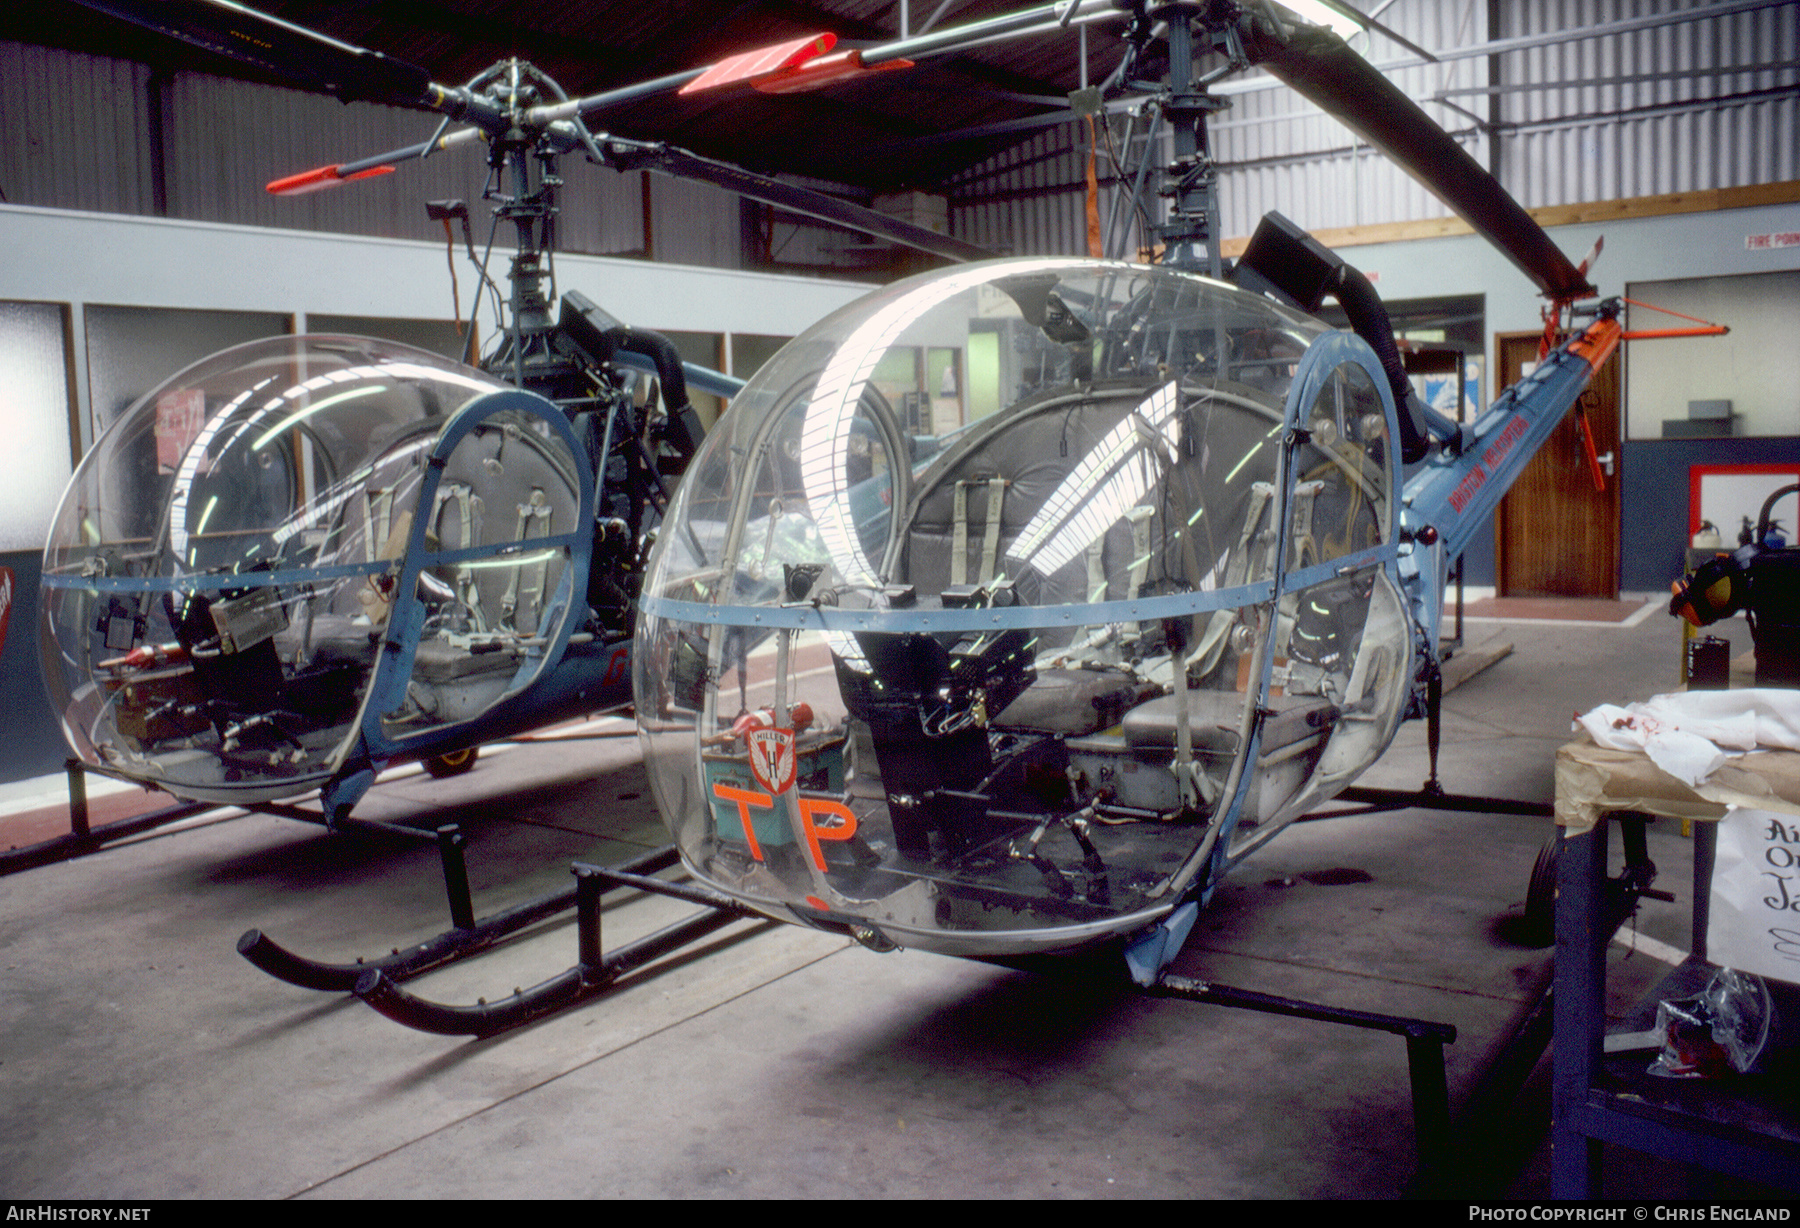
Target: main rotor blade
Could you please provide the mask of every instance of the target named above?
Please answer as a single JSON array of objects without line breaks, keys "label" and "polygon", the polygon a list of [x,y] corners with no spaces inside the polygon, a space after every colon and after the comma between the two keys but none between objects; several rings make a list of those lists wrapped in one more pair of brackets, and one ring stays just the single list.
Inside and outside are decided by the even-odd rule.
[{"label": "main rotor blade", "polygon": [[1317,27],[1293,28],[1283,37],[1268,21],[1249,17],[1240,28],[1245,55],[1348,126],[1408,172],[1499,249],[1548,296],[1561,301],[1593,293],[1585,277],[1531,217],[1479,163],[1397,87],[1333,33]]},{"label": "main rotor blade", "polygon": [[329,94],[345,101],[372,101],[427,110],[440,109],[429,96],[432,84],[428,72],[419,66],[337,40],[227,0],[79,0],[83,4],[143,27],[257,68],[305,89]]},{"label": "main rotor blade", "polygon": [[680,178],[700,180],[780,208],[912,247],[956,262],[993,258],[991,251],[836,197],[793,185],[663,143],[646,143],[608,136],[597,137],[609,164],[620,170],[649,169]]}]

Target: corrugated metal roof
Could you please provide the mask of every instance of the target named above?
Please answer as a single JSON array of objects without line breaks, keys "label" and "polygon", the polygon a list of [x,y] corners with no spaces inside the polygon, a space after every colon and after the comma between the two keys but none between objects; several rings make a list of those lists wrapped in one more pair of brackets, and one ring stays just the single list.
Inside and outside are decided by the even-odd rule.
[{"label": "corrugated metal roof", "polygon": [[[660,139],[768,172],[819,174],[836,181],[879,189],[934,182],[1017,139],[1003,134],[952,144],[911,145],[914,138],[1020,118],[1043,109],[1009,95],[1062,95],[1078,81],[1076,38],[1065,35],[1004,41],[923,62],[910,71],[876,74],[820,92],[775,97],[740,91],[686,98],[668,95],[616,108],[598,125],[627,136]],[[901,6],[892,0],[677,0],[543,4],[495,0],[379,0],[351,5],[310,0],[261,0],[251,6],[343,41],[421,64],[442,83],[461,83],[514,54],[549,72],[572,97],[595,93],[706,64],[731,53],[814,32],[835,32],[842,47],[892,40],[900,31]],[[250,70],[104,17],[67,0],[41,0],[0,11],[0,36],[163,66],[259,79]],[[1021,0],[952,0],[938,27],[1019,10]],[[938,7],[937,0],[910,0],[911,29],[916,32]],[[1111,61],[1112,34],[1096,30],[1090,41],[1094,56]]]},{"label": "corrugated metal roof", "polygon": [[[1529,207],[1800,178],[1800,0],[1396,0],[1380,18],[1417,44],[1456,54],[1426,65],[1377,34],[1357,44]],[[882,190],[920,186],[952,196],[952,228],[964,238],[1018,252],[1085,251],[1082,198],[1087,130],[1051,106],[1081,79],[1080,41],[1065,33],[1012,39],[813,93],[770,97],[743,90],[682,100],[670,94],[611,110],[598,125],[625,136],[662,139],[757,169]],[[75,48],[76,57],[10,44],[0,47],[0,171],[10,200],[149,213],[157,190],[143,147],[153,73],[174,71],[163,122],[175,214],[299,226],[292,203],[270,214],[259,186],[276,175],[419,141],[432,121],[404,111],[200,85],[188,72],[222,64],[63,0],[0,7],[0,37]],[[512,0],[263,0],[266,11],[333,36],[424,64],[438,80],[462,81],[509,54],[530,59],[578,95],[705,64],[725,53],[825,29],[852,45],[897,37],[903,8],[896,0],[674,0],[525,5]],[[1314,229],[1441,216],[1447,211],[1426,191],[1286,87],[1264,88],[1253,73],[1220,89],[1233,104],[1212,123],[1225,234],[1242,236],[1271,207]],[[388,217],[416,219],[420,196],[478,196],[484,167],[466,155],[410,168],[403,184],[307,198],[321,228],[402,234]],[[563,238],[578,251],[643,250],[641,182],[565,160],[564,174],[605,207],[566,213]],[[683,234],[663,225],[661,237],[714,264],[739,248],[731,204],[701,192],[658,191],[653,200],[682,201]],[[1020,10],[1027,0],[910,0],[905,11],[913,34],[936,16],[939,28]],[[1121,54],[1113,25],[1093,25],[1087,38],[1091,79],[1103,78]],[[45,160],[20,142],[60,151]]]},{"label": "corrugated metal roof", "polygon": [[[1800,179],[1800,4],[1710,0],[1527,0],[1494,6],[1482,0],[1399,0],[1380,19],[1423,47],[1463,52],[1428,65],[1376,34],[1357,44],[1529,208]],[[1248,235],[1264,211],[1277,208],[1311,230],[1443,217],[1450,211],[1427,190],[1300,96],[1254,72],[1219,91],[1232,102],[1210,125],[1212,151],[1220,169],[1221,226],[1226,236]],[[953,219],[961,236],[1006,232],[995,203],[1017,182],[1013,150],[955,178]],[[1071,163],[1048,191],[1061,194],[1071,211],[1079,208],[1081,170]],[[1489,56],[1467,52],[1521,38],[1538,44]],[[1053,250],[1081,251],[1086,242],[1071,223],[1067,245]]]}]

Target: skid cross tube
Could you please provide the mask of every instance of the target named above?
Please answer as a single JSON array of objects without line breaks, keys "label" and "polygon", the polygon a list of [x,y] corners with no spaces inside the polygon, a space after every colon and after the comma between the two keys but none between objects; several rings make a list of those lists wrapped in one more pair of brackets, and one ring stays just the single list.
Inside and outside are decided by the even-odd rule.
[{"label": "skid cross tube", "polygon": [[[149,788],[140,781],[108,767],[72,758],[65,760],[70,830],[68,834],[0,853],[0,877],[100,851],[116,843],[180,821],[220,810],[264,814],[330,826],[320,811],[275,801],[186,800],[171,795],[170,804],[157,810],[93,827],[85,778],[91,773]],[[444,863],[445,881],[452,914],[460,926],[469,915],[466,873],[461,866],[461,834],[445,835],[455,827],[426,831],[387,821],[344,819],[337,827],[438,842]]]},{"label": "skid cross tube", "polygon": [[1554,814],[1553,803],[1472,795],[1452,794],[1428,787],[1416,791],[1357,786],[1351,786],[1340,791],[1334,798],[1352,804],[1345,807],[1313,812],[1301,817],[1297,822],[1311,821],[1408,809],[1426,809],[1454,812],[1551,818]]},{"label": "skid cross tube", "polygon": [[[257,929],[248,930],[238,939],[237,952],[263,972],[298,987],[345,994],[355,990],[360,978],[370,971],[380,971],[391,981],[403,981],[434,968],[478,954],[512,934],[578,906],[578,887],[572,887],[536,898],[475,923],[461,924],[417,945],[388,956],[345,964],[324,963],[292,952]],[[671,844],[624,863],[618,870],[633,874],[652,874],[675,863],[678,855]]]},{"label": "skid cross tube", "polygon": [[[556,976],[493,1003],[481,999],[473,1006],[438,1003],[405,991],[383,969],[371,966],[361,972],[353,991],[381,1015],[417,1030],[440,1035],[465,1035],[484,1038],[569,1007],[604,992],[623,977],[742,918],[758,915],[747,905],[710,889],[652,878],[625,868],[611,869],[578,862],[570,867],[577,879],[574,891],[578,930],[578,963]],[[702,905],[701,911],[606,954],[602,950],[600,901],[605,891],[614,887],[628,887],[671,896]]]},{"label": "skid cross tube", "polygon": [[[339,831],[358,831],[396,836],[407,839],[434,841],[438,846],[447,900],[453,924],[459,930],[470,930],[475,924],[464,851],[466,838],[459,825],[452,823],[429,830],[377,820],[357,819],[346,815],[337,819],[335,826]],[[310,812],[297,811],[289,817],[311,817]]]},{"label": "skid cross tube", "polygon": [[0,877],[96,852],[118,841],[219,808],[220,803],[172,801],[170,805],[152,812],[114,821],[97,827],[91,827],[85,773],[91,771],[123,780],[128,778],[69,758],[66,762],[70,833],[29,845],[0,852]]},{"label": "skid cross tube", "polygon": [[1144,991],[1150,995],[1358,1027],[1402,1036],[1406,1042],[1414,1117],[1416,1154],[1420,1173],[1439,1171],[1448,1157],[1449,1107],[1443,1048],[1458,1036],[1454,1025],[1306,1002],[1165,973],[1158,982]]}]

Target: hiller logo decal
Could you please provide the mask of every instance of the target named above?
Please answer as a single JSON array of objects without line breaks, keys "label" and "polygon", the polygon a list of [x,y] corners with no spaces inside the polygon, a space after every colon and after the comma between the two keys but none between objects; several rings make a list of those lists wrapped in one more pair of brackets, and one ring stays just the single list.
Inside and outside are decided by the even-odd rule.
[{"label": "hiller logo decal", "polygon": [[746,735],[747,750],[752,773],[758,783],[771,794],[779,795],[788,791],[794,785],[796,774],[795,732],[791,729],[768,728],[748,731]]}]

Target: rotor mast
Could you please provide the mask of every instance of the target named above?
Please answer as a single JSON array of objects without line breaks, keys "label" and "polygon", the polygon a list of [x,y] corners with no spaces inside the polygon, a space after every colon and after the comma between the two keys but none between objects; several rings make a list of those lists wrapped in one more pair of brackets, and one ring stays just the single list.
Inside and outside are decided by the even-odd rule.
[{"label": "rotor mast", "polygon": [[581,394],[572,384],[580,372],[555,348],[552,339],[557,330],[551,298],[553,289],[548,255],[553,249],[557,188],[563,183],[557,172],[558,151],[538,126],[521,122],[527,110],[538,102],[540,92],[530,77],[537,74],[532,67],[514,59],[497,68],[505,83],[497,87],[511,123],[490,137],[489,165],[502,186],[489,189],[496,217],[515,228],[515,250],[510,266],[509,316],[501,343],[482,363],[492,373],[557,400]]},{"label": "rotor mast", "polygon": [[1163,195],[1171,200],[1168,217],[1156,230],[1164,249],[1163,264],[1221,277],[1220,230],[1216,169],[1211,156],[1206,126],[1208,113],[1224,109],[1229,103],[1207,92],[1205,79],[1194,88],[1195,23],[1200,21],[1215,38],[1228,38],[1229,23],[1212,19],[1213,9],[1230,7],[1180,0],[1150,9],[1150,16],[1166,23],[1170,81],[1161,106],[1171,123],[1172,159],[1164,171]]}]

